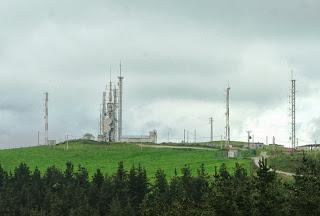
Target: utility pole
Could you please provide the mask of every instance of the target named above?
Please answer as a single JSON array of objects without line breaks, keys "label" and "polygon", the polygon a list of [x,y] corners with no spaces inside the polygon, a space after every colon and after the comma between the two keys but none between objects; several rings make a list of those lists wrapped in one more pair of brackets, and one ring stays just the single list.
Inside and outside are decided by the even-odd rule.
[{"label": "utility pole", "polygon": [[230,142],[230,91],[231,89],[228,83],[228,86],[226,90],[226,114],[225,112],[226,118],[226,126],[225,128],[226,132],[225,130],[226,145],[229,146]]},{"label": "utility pole", "polygon": [[213,142],[213,117],[210,117],[209,119],[210,127],[211,125],[210,136],[210,141]]},{"label": "utility pole", "polygon": [[69,135],[67,133],[66,138],[66,150],[70,149],[69,148]]},{"label": "utility pole", "polygon": [[251,132],[252,131],[247,131],[248,137],[247,136],[248,140],[248,149],[250,147],[250,143],[251,135],[250,136]]},{"label": "utility pole", "polygon": [[48,145],[49,144],[48,139],[48,92],[45,92],[45,118],[44,116],[45,122],[45,145]]},{"label": "utility pole", "polygon": [[292,71],[291,87],[290,102],[291,108],[290,106],[291,112],[291,142],[292,148],[295,148],[296,146],[296,81],[293,77],[293,73]]},{"label": "utility pole", "polygon": [[187,132],[187,143],[189,143],[189,129]]},{"label": "utility pole", "polygon": [[186,141],[186,130],[184,128],[184,136],[183,143],[187,142]]},{"label": "utility pole", "polygon": [[40,131],[38,131],[38,137],[37,135],[38,141],[38,147],[40,144]]}]

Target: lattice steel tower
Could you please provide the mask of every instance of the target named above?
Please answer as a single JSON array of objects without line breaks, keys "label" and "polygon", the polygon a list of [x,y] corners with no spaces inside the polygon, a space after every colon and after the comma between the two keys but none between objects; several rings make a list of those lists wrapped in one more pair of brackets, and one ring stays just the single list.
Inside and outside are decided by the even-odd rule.
[{"label": "lattice steel tower", "polygon": [[230,120],[229,122],[230,116],[230,91],[231,89],[229,85],[228,86],[226,90],[226,114],[225,112],[226,118],[225,137],[225,141],[226,143],[224,144],[229,145],[230,143]]},{"label": "lattice steel tower", "polygon": [[292,74],[291,87],[290,101],[291,107],[290,106],[291,112],[291,142],[292,148],[295,148],[296,146],[296,81],[293,77],[293,75]]},{"label": "lattice steel tower", "polygon": [[120,76],[118,77],[119,81],[118,83],[119,87],[118,109],[118,141],[121,141],[122,133],[122,106],[123,102],[122,104],[123,88],[123,81],[124,77],[122,77],[122,66],[120,61]]},{"label": "lattice steel tower", "polygon": [[49,144],[48,139],[48,92],[46,92],[45,95],[45,114],[44,118],[45,122],[45,145],[48,145]]}]

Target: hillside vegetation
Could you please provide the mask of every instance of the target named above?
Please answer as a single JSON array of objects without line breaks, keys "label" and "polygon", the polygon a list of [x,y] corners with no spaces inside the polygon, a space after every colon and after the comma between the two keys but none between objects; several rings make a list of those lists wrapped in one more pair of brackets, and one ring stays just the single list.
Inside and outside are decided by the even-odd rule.
[{"label": "hillside vegetation", "polygon": [[90,141],[73,141],[69,143],[69,149],[66,151],[66,142],[53,147],[44,146],[5,150],[0,150],[0,163],[5,170],[12,171],[19,163],[23,162],[27,164],[33,171],[37,166],[41,172],[45,171],[48,167],[53,165],[60,169],[64,169],[67,162],[70,161],[76,166],[81,165],[87,167],[90,177],[99,168],[103,173],[110,174],[114,173],[117,168],[118,162],[123,161],[125,167],[129,168],[134,165],[138,166],[140,164],[152,175],[157,169],[161,168],[166,172],[168,177],[173,177],[176,168],[178,173],[185,164],[189,165],[194,175],[202,163],[208,171],[213,172],[215,167],[219,167],[224,162],[228,170],[233,171],[236,162],[240,164],[247,170],[251,171],[251,161],[249,158],[245,159],[229,159],[224,156],[224,152],[217,149],[203,150],[186,149],[154,148],[147,148],[134,144],[122,144],[118,143],[110,144],[103,144]]}]

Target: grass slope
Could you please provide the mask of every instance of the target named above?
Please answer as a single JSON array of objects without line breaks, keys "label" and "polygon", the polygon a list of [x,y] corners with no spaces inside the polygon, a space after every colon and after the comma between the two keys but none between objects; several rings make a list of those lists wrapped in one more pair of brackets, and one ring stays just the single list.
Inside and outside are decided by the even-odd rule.
[{"label": "grass slope", "polygon": [[320,158],[320,152],[318,151],[304,151],[306,152],[300,151],[296,151],[298,152],[288,153],[278,152],[272,155],[269,159],[270,163],[269,163],[272,168],[283,171],[288,172],[295,173],[298,167],[302,165],[302,161],[304,156],[315,160],[319,160]]},{"label": "grass slope", "polygon": [[223,162],[228,166],[229,171],[233,171],[236,162],[240,164],[247,169],[251,169],[251,159],[231,159],[225,158],[220,150],[213,150],[209,151],[205,150],[177,149],[161,148],[141,148],[137,145],[133,144],[118,144],[105,145],[93,142],[81,141],[69,142],[69,151],[65,150],[66,147],[64,143],[54,147],[43,146],[8,150],[0,150],[0,163],[4,169],[12,171],[19,163],[24,162],[33,170],[36,166],[42,171],[53,165],[64,171],[66,162],[70,161],[76,166],[80,164],[88,169],[89,175],[93,175],[97,168],[110,175],[116,171],[119,161],[123,161],[126,168],[129,169],[134,163],[137,167],[139,163],[148,170],[148,176],[152,177],[157,169],[161,168],[165,171],[168,177],[174,176],[175,167],[180,175],[180,170],[186,164],[190,166],[194,174],[201,164],[204,164],[208,173],[213,173],[215,166],[220,166]]}]

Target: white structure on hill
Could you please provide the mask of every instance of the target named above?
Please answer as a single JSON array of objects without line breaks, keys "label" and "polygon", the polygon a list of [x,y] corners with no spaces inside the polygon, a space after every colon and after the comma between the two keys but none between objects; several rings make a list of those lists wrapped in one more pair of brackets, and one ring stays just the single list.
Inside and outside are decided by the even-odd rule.
[{"label": "white structure on hill", "polygon": [[[122,136],[122,106],[123,100],[122,102],[123,92],[123,82],[124,78],[121,73],[121,63],[120,66],[120,76],[118,76],[118,81],[117,85],[112,83],[110,78],[109,86],[103,93],[102,99],[102,103],[100,107],[100,115],[99,126],[100,130],[97,141],[102,142],[142,142],[157,143],[157,130],[150,131],[149,136]],[[106,97],[108,92],[108,98]]]},{"label": "white structure on hill", "polygon": [[122,136],[121,139],[122,142],[133,143],[156,143],[157,141],[157,131],[155,130],[149,132],[149,136]]},{"label": "white structure on hill", "polygon": [[107,91],[103,91],[102,108],[100,116],[100,133],[98,136],[98,141],[114,142],[117,141],[117,132],[118,134],[117,127],[117,105],[118,103],[117,98],[118,98],[117,94],[117,90],[116,88],[112,89],[112,84],[110,80],[109,86],[109,90],[108,101],[106,99]]}]

